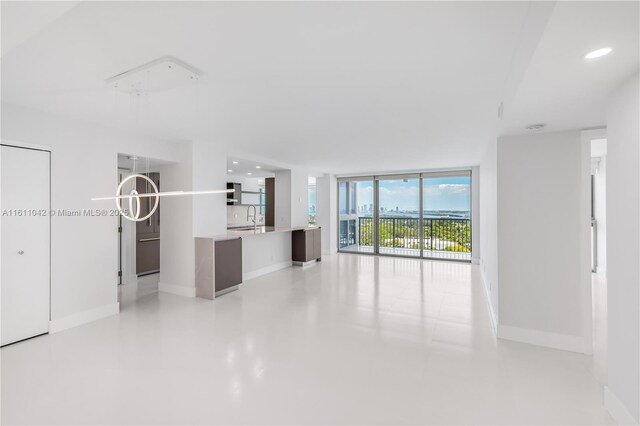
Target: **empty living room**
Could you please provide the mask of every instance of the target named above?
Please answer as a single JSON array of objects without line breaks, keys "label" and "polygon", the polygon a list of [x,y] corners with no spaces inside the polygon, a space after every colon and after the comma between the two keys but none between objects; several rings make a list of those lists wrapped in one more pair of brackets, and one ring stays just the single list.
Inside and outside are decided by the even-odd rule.
[{"label": "empty living room", "polygon": [[640,423],[640,1],[1,1],[0,211],[0,423],[8,425],[249,425],[445,425],[604,425]]}]

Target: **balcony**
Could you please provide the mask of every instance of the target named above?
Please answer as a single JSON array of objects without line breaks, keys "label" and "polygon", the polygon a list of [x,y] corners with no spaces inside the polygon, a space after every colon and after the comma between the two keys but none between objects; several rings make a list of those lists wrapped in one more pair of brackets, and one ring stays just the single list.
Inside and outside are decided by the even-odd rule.
[{"label": "balcony", "polygon": [[[471,228],[470,219],[458,218],[424,218],[424,222],[422,246],[422,257],[429,258],[471,261]],[[419,218],[379,217],[379,254],[419,257],[421,249],[420,228]],[[366,253],[374,253],[374,221],[372,217],[360,217],[350,220],[346,220],[346,226],[341,226],[340,235],[340,251]]]}]

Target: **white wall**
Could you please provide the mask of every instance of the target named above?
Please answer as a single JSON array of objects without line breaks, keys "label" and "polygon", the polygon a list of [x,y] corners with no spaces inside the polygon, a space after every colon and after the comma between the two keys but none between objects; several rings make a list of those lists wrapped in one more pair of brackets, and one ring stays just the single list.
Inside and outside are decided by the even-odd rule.
[{"label": "white wall", "polygon": [[284,228],[306,226],[308,225],[308,176],[307,170],[297,169],[277,171],[275,174],[275,226]]},{"label": "white wall", "polygon": [[499,315],[498,336],[578,352],[588,351],[585,339],[590,338],[584,330],[590,330],[585,321],[586,289],[590,272],[589,250],[589,150],[584,148],[579,131],[572,131],[499,138],[497,149],[497,225],[499,261],[498,265],[499,289]]},{"label": "white wall", "polygon": [[607,245],[608,317],[608,389],[604,403],[618,422],[633,421],[637,423],[640,418],[640,315],[639,311],[640,301],[640,139],[639,75],[637,74],[613,93],[608,105],[607,114]]},{"label": "white wall", "polygon": [[[191,144],[192,148],[192,187],[194,191],[217,189],[226,189],[227,178],[226,167],[227,156],[226,151],[219,148],[217,144],[211,141],[194,140]],[[207,194],[192,197],[193,209],[193,237],[223,234],[226,230],[226,202],[227,194]]]},{"label": "white wall", "polygon": [[322,248],[323,254],[330,254],[337,251],[337,183],[335,175],[326,174],[316,179],[317,207],[317,225],[321,227]]},{"label": "white wall", "polygon": [[[91,197],[113,195],[117,184],[117,153],[121,152],[171,161],[179,156],[180,145],[151,140],[84,122],[55,116],[13,105],[2,104],[2,139],[51,146],[51,201],[53,209],[83,209],[114,208],[112,201],[94,202]],[[118,221],[115,217],[53,217],[51,231],[51,307],[52,329],[65,328],[59,324],[72,325],[117,312],[117,227]],[[168,220],[170,215],[163,213],[163,221]],[[180,246],[170,248],[179,253]],[[163,180],[163,186],[169,184],[168,180]]]},{"label": "white wall", "polygon": [[480,168],[477,166],[471,168],[471,222],[472,262],[475,263],[479,263],[481,258],[480,229]]},{"label": "white wall", "polygon": [[227,226],[238,226],[242,225],[251,226],[254,224],[249,220],[247,220],[247,206],[241,205],[231,205],[226,207]]},{"label": "white wall", "polygon": [[[162,228],[161,249],[161,260],[159,290],[189,297],[195,297],[195,254],[194,237],[218,235],[226,232],[226,194],[207,194],[187,197],[166,197],[162,200],[161,211]],[[226,189],[227,174],[226,169],[226,152],[210,141],[194,140],[195,141],[181,143],[178,163],[162,167],[160,171],[164,191]]]},{"label": "white wall", "polygon": [[292,194],[292,177],[290,169],[275,172],[275,226],[278,227],[289,228],[292,224],[291,208]]},{"label": "white wall", "polygon": [[308,181],[309,175],[307,170],[299,169],[291,169],[291,226],[295,227],[308,226]]},{"label": "white wall", "polygon": [[292,239],[291,232],[275,232],[277,233],[264,234],[245,237],[242,239],[243,281],[292,265]]},{"label": "white wall", "polygon": [[497,140],[491,140],[488,145],[479,169],[479,208],[480,212],[479,223],[479,237],[481,252],[481,270],[495,328],[499,319],[498,239],[497,183]]},{"label": "white wall", "polygon": [[[191,297],[195,296],[195,248],[192,236],[193,230],[193,203],[185,197],[163,197],[160,207],[161,227],[160,270],[159,290]],[[192,177],[192,147],[190,143],[183,143],[175,157],[176,163],[159,167],[162,191],[191,190],[193,182]]]}]

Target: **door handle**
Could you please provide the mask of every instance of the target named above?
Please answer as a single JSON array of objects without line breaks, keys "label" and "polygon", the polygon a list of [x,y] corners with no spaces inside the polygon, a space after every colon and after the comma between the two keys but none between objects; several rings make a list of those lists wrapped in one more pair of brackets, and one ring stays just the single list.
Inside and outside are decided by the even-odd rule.
[{"label": "door handle", "polygon": [[154,238],[146,238],[138,240],[138,242],[144,242],[155,241],[160,240],[159,236]]},{"label": "door handle", "polygon": [[17,255],[23,255],[24,253],[24,251],[23,250],[19,250],[17,253],[19,254]]}]

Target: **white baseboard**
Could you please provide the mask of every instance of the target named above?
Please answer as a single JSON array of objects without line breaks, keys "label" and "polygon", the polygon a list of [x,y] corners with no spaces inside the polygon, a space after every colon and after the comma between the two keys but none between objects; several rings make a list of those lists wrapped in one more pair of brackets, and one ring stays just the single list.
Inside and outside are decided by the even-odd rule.
[{"label": "white baseboard", "polygon": [[272,265],[253,271],[243,273],[243,281],[249,280],[257,277],[263,275],[292,266],[293,262],[290,260],[283,262]]},{"label": "white baseboard", "polygon": [[186,297],[196,297],[196,291],[195,286],[193,287],[181,286],[173,284],[163,282],[159,282],[158,286],[158,290],[162,292],[170,293],[176,295]]},{"label": "white baseboard", "polygon": [[127,277],[123,277],[122,284],[125,285],[137,284],[137,282],[138,278],[136,274],[131,274],[131,275]]},{"label": "white baseboard", "polygon": [[484,265],[480,264],[480,269],[483,288],[488,308],[493,331],[495,336],[499,335],[498,334],[497,321],[493,304],[487,280],[484,269]]},{"label": "white baseboard", "polygon": [[503,325],[499,324],[497,329],[498,338],[536,345],[546,347],[574,352],[580,353],[584,353],[584,341],[582,336],[567,335],[536,330]]},{"label": "white baseboard", "polygon": [[313,259],[313,260],[305,262],[296,261],[292,262],[294,266],[298,266],[304,269],[305,269],[320,262],[316,259]]},{"label": "white baseboard", "polygon": [[119,314],[119,303],[114,303],[87,310],[58,319],[49,321],[49,333],[55,333],[82,325],[88,323],[113,315]]},{"label": "white baseboard", "polygon": [[637,425],[638,423],[629,412],[624,405],[616,395],[612,392],[608,386],[604,386],[604,404],[606,409],[616,422],[617,424],[622,425]]}]

